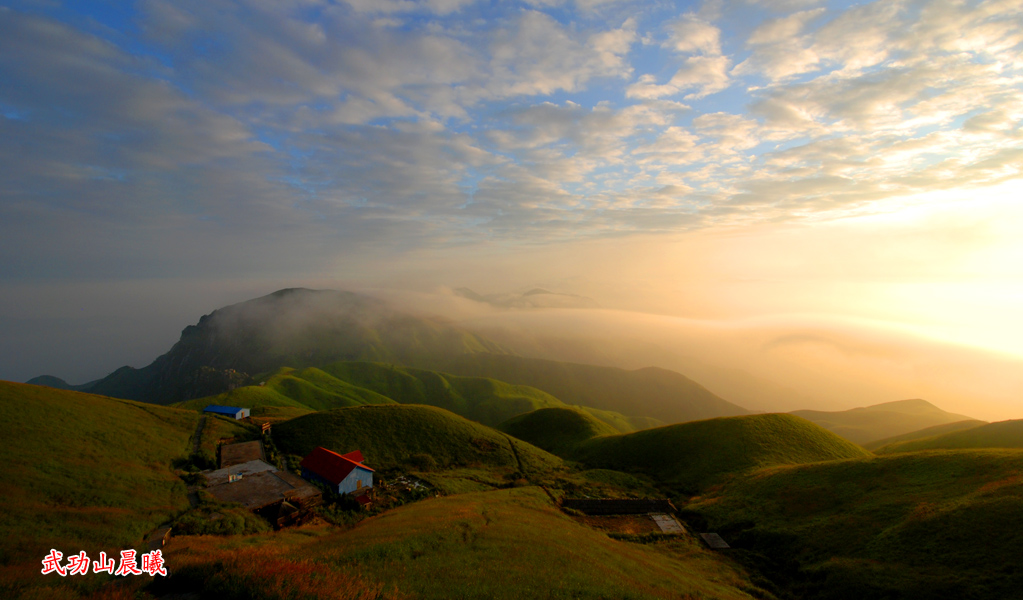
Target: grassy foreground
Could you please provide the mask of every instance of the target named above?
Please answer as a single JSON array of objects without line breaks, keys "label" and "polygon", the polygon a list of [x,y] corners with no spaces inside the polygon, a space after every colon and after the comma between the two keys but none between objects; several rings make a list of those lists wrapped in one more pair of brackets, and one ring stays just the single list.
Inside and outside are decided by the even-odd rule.
[{"label": "grassy foreground", "polygon": [[0,565],[25,560],[39,561],[52,547],[65,552],[119,550],[140,543],[144,534],[187,505],[185,485],[171,471],[172,460],[189,455],[189,440],[199,419],[194,412],[44,387],[0,381],[0,417],[5,427],[4,443],[0,444],[0,462],[5,466],[3,492],[0,496]]},{"label": "grassy foreground", "polygon": [[263,543],[288,546],[287,558],[306,569],[323,569],[361,579],[360,585],[386,596],[432,599],[465,598],[512,599],[526,598],[621,599],[662,598],[682,599],[711,598],[726,600],[764,597],[732,563],[689,539],[674,539],[655,544],[639,544],[616,541],[561,514],[540,489],[529,487],[431,499],[408,505],[363,521],[350,530],[325,534],[312,529],[304,541],[298,532],[246,540],[181,539],[169,553],[170,560],[200,562],[203,556],[216,557],[224,548],[254,548]]},{"label": "grassy foreground", "polygon": [[779,581],[795,597],[834,599],[880,598],[918,600],[955,598],[991,600],[1016,597],[1023,588],[1023,570],[1017,557],[1023,556],[1023,531],[1016,524],[1023,522],[1023,450],[977,450],[906,453],[867,459],[780,467],[758,471],[691,502],[687,508],[706,518],[708,529],[720,532],[729,543],[747,553],[747,562]]}]

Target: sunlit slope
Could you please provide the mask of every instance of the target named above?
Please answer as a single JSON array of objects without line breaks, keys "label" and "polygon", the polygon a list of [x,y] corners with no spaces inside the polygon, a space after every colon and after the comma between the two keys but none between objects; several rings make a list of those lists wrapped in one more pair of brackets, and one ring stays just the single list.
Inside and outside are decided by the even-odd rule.
[{"label": "sunlit slope", "polygon": [[971,419],[970,417],[946,412],[924,400],[914,399],[890,402],[843,411],[828,412],[807,410],[794,411],[790,414],[798,415],[859,444],[865,444],[873,441],[913,432],[928,427]]},{"label": "sunlit slope", "polygon": [[884,454],[925,450],[991,448],[1023,448],[1023,420],[1010,420],[987,424],[967,429],[919,439],[892,443],[879,448],[875,452],[879,454]]},{"label": "sunlit slope", "polygon": [[279,571],[319,581],[337,581],[339,572],[364,578],[350,585],[371,589],[374,581],[400,596],[420,599],[481,598],[498,600],[530,598],[595,600],[612,598],[633,600],[662,598],[676,600],[707,598],[726,600],[768,598],[731,561],[688,538],[643,545],[617,541],[596,530],[580,525],[556,509],[541,489],[530,487],[429,499],[403,506],[365,520],[350,530],[327,533],[308,528],[301,532],[281,531],[264,547],[259,539],[248,540],[240,550],[238,542],[209,537],[177,539],[167,550],[169,561],[187,566],[181,574],[201,586],[211,575],[241,597],[256,597],[262,586],[273,585]]},{"label": "sunlit slope", "polygon": [[282,452],[304,456],[319,445],[341,453],[360,449],[368,466],[378,469],[406,466],[417,455],[430,455],[440,468],[479,465],[517,469],[527,472],[539,472],[560,466],[561,459],[529,444],[439,408],[419,405],[367,405],[308,414],[274,426],[274,440]]},{"label": "sunlit slope", "polygon": [[[769,576],[780,579],[796,598],[885,598],[911,600],[942,600],[950,598],[995,599],[1016,598],[1023,587],[1023,572],[1018,563],[1023,550],[1023,496],[1023,450],[965,450],[898,454],[859,460],[778,467],[740,478],[687,506],[707,519],[707,529],[719,532],[733,546],[762,556],[750,564],[762,564]],[[786,565],[796,560],[803,570],[799,574]]]},{"label": "sunlit slope", "polygon": [[924,438],[930,438],[948,433],[970,429],[987,424],[987,422],[979,420],[970,419],[941,425],[937,425],[908,433],[900,435],[873,441],[862,445],[869,450],[874,451],[884,446],[900,442],[916,440]]},{"label": "sunlit slope", "polygon": [[[312,367],[301,369],[282,368],[274,374],[263,378],[262,385],[246,386],[215,396],[177,403],[173,406],[201,409],[208,404],[222,404],[254,408],[254,415],[263,415],[262,407],[291,407],[319,410],[374,404],[422,404],[440,407],[470,419],[489,425],[496,425],[514,416],[540,408],[565,406],[559,400],[540,390],[484,378],[462,377],[424,370],[378,363],[356,362],[338,362],[318,368]],[[613,413],[595,410],[604,418],[633,430],[629,418]]]},{"label": "sunlit slope", "polygon": [[271,372],[285,366],[298,368],[323,365],[340,360],[364,360],[394,362],[400,364],[422,364],[428,360],[475,352],[503,352],[499,346],[481,337],[448,324],[399,312],[377,299],[359,294],[329,290],[285,289],[263,297],[218,309],[183,330],[180,340],[166,353],[142,369],[123,367],[92,385],[87,391],[163,404],[220,393],[247,380],[250,375]]},{"label": "sunlit slope", "polygon": [[581,410],[572,408],[549,408],[534,411],[508,420],[499,427],[500,430],[552,453],[565,457],[575,452],[580,444],[595,437],[607,435],[616,435],[620,432],[606,423]]},{"label": "sunlit slope", "polygon": [[199,419],[195,412],[31,385],[0,381],[0,421],[5,429],[0,447],[0,462],[4,468],[0,508],[0,564],[30,559],[36,563],[51,549],[77,550],[116,552],[140,543],[144,534],[164,521],[170,515],[188,506],[184,483],[171,472],[171,460],[189,455],[189,439]]},{"label": "sunlit slope", "polygon": [[304,408],[314,410],[322,410],[367,404],[387,404],[395,401],[370,390],[358,387],[338,379],[319,369],[312,367],[299,370],[285,367],[270,375],[263,377],[259,385],[244,386],[218,395],[176,403],[173,406],[197,409],[213,404],[254,408],[271,406]]},{"label": "sunlit slope", "polygon": [[552,361],[486,353],[476,353],[453,358],[443,363],[442,370],[462,375],[489,377],[512,383],[531,386],[549,393],[566,403],[613,411],[632,417],[649,417],[667,423],[673,423],[724,416],[747,415],[748,411],[715,395],[696,382],[676,372],[653,367],[629,371],[617,368]]},{"label": "sunlit slope", "polygon": [[493,379],[481,377],[465,377],[432,371],[378,363],[356,362],[339,362],[321,367],[323,371],[340,380],[361,388],[373,391],[403,404],[423,404],[440,407],[465,417],[491,426],[495,426],[514,416],[542,408],[566,406],[559,399],[543,391],[523,385],[515,385]]},{"label": "sunlit slope", "polygon": [[597,437],[581,444],[574,456],[589,466],[647,474],[666,484],[685,492],[694,492],[721,481],[732,475],[771,465],[795,464],[871,456],[866,450],[804,419],[789,414],[765,414],[722,418],[671,425],[624,435]]}]

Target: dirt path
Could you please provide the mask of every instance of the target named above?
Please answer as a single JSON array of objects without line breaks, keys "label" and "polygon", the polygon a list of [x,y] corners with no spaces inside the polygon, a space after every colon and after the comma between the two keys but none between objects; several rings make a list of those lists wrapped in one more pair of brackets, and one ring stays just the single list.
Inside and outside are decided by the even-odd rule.
[{"label": "dirt path", "polygon": [[517,469],[519,473],[525,475],[525,471],[522,464],[521,460],[514,443],[511,437],[507,434],[501,434],[507,439],[517,464]]},{"label": "dirt path", "polygon": [[198,422],[197,427],[193,436],[194,439],[193,443],[192,454],[198,454],[201,440],[201,435],[205,424],[206,418],[205,416],[201,416]]}]

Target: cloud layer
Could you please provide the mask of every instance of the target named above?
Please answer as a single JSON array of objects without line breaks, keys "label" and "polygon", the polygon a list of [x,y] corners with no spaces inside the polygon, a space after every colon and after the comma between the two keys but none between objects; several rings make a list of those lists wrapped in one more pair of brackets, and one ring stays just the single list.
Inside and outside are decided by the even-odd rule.
[{"label": "cloud layer", "polygon": [[[148,0],[100,5],[6,0],[0,8],[0,287],[52,282],[195,279],[354,278],[351,265],[412,264],[426,254],[509,255],[536,246],[780,223],[809,223],[896,211],[927,192],[973,189],[1023,179],[1023,7],[1014,0],[878,0],[862,4],[808,0],[708,0],[704,3],[653,3],[628,0],[539,0],[487,3],[470,0]],[[31,310],[7,307],[0,318],[20,320]]]}]

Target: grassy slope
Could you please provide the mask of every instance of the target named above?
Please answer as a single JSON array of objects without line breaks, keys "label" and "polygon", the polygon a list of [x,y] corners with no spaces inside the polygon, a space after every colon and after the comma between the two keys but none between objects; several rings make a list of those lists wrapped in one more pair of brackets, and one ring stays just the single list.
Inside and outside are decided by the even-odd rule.
[{"label": "grassy slope", "polygon": [[431,371],[374,363],[340,362],[322,368],[336,378],[394,399],[404,404],[424,404],[439,407],[490,426],[495,426],[511,417],[541,408],[565,406],[560,400],[535,388],[479,377],[462,377]]},{"label": "grassy slope", "polygon": [[1023,420],[1010,420],[999,422],[991,423],[968,429],[920,439],[891,443],[875,451],[879,454],[925,450],[950,449],[991,448],[1023,448]]},{"label": "grassy slope", "polygon": [[[293,560],[311,559],[315,565],[383,583],[385,591],[396,585],[397,592],[424,599],[470,598],[507,599],[531,598],[616,599],[662,598],[680,599],[711,598],[724,600],[752,598],[740,589],[753,589],[749,582],[731,562],[690,540],[677,540],[645,545],[616,541],[561,514],[539,488],[530,487],[431,499],[407,505],[363,521],[349,531],[318,534],[315,528],[302,536],[300,531],[275,533],[266,543],[286,548],[284,555]],[[169,560],[193,560],[235,552],[225,541],[207,538],[178,539],[171,547]]]},{"label": "grassy slope", "polygon": [[[436,406],[490,426],[495,426],[509,418],[541,408],[566,406],[559,399],[537,389],[484,378],[455,376],[436,372],[377,363],[357,362],[339,362],[319,368],[307,368],[300,370],[285,368],[265,378],[263,386],[246,386],[220,395],[177,403],[173,406],[200,409],[209,404],[222,404],[254,408],[285,407],[319,410],[373,404],[402,403]],[[633,431],[638,427],[649,426],[650,419],[630,418],[614,412],[584,409],[622,431]],[[255,417],[267,412],[272,416],[274,411],[254,411]]]},{"label": "grassy slope", "polygon": [[261,385],[246,386],[218,395],[176,403],[175,406],[200,410],[210,404],[247,407],[289,407],[322,410],[367,404],[386,404],[394,401],[373,391],[361,388],[340,380],[317,368],[306,368],[301,370],[283,368],[264,378]]},{"label": "grassy slope", "polygon": [[66,553],[84,549],[94,556],[97,550],[116,551],[139,544],[144,534],[188,505],[184,484],[170,471],[171,460],[189,455],[189,441],[198,420],[194,412],[62,390],[0,381],[0,419],[5,425],[4,440],[0,447],[0,464],[4,464],[3,492],[0,496],[0,564],[29,559],[36,564],[53,547]]},{"label": "grassy slope", "polygon": [[615,368],[482,353],[453,358],[439,367],[443,370],[461,375],[491,377],[513,383],[535,387],[555,396],[566,403],[618,412],[628,416],[649,417],[667,423],[675,423],[724,416],[747,414],[747,410],[723,400],[695,382],[678,373],[658,368],[648,368],[631,371]]},{"label": "grassy slope", "polygon": [[571,408],[549,408],[535,411],[512,418],[501,425],[500,430],[543,449],[563,457],[569,456],[574,453],[579,444],[595,437],[607,435],[616,435],[620,432],[604,422],[597,419],[586,412]]},{"label": "grassy slope", "polygon": [[630,472],[642,472],[680,490],[692,492],[721,481],[728,476],[771,465],[794,464],[869,456],[868,451],[799,417],[785,414],[766,414],[737,417],[727,417],[673,425],[622,435],[595,438],[580,445],[575,457],[588,465]]},{"label": "grassy slope", "polygon": [[629,433],[640,430],[663,426],[669,424],[662,421],[648,417],[626,416],[618,412],[602,410],[584,406],[573,406],[572,408],[581,410],[610,426],[615,429],[619,433]]},{"label": "grassy slope", "polygon": [[1018,567],[1018,557],[1023,555],[1023,530],[1014,525],[1023,521],[1023,452],[1016,450],[976,450],[908,453],[866,459],[768,469],[737,480],[687,506],[707,517],[709,530],[718,531],[734,546],[749,549],[779,561],[795,559],[810,573],[794,591],[795,597],[834,598],[880,598],[918,600],[953,598],[994,599],[1017,597],[1023,586],[1023,570]]},{"label": "grassy slope", "polygon": [[919,430],[928,427],[970,419],[970,417],[946,412],[924,400],[915,399],[883,403],[871,406],[835,412],[803,410],[790,413],[811,421],[851,441],[862,444]]},{"label": "grassy slope", "polygon": [[946,424],[929,427],[900,435],[873,441],[869,443],[863,444],[863,448],[873,451],[894,443],[928,438],[948,433],[970,429],[986,424],[986,421],[969,419]]},{"label": "grassy slope", "polygon": [[304,456],[318,445],[342,453],[361,449],[368,466],[378,470],[401,466],[414,454],[430,454],[441,467],[481,465],[518,469],[520,460],[525,472],[540,472],[559,466],[562,460],[535,447],[436,407],[412,405],[376,405],[332,410],[310,414],[274,426],[274,440],[283,452]]}]

